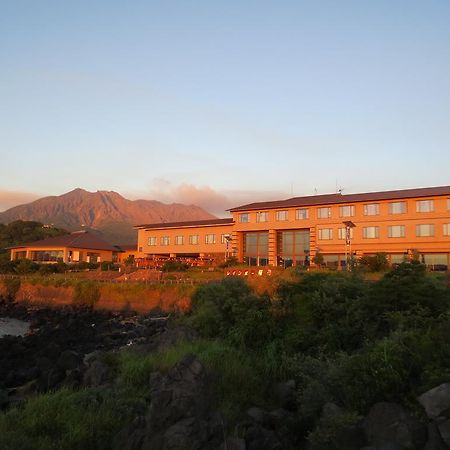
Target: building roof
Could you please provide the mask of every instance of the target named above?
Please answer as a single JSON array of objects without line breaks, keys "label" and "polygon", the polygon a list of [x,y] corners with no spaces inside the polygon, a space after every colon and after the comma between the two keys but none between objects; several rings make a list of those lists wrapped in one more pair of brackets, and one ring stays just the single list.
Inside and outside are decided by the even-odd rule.
[{"label": "building roof", "polygon": [[48,238],[42,240],[9,247],[12,248],[31,247],[44,248],[59,247],[64,248],[68,247],[75,248],[97,250],[113,251],[115,252],[120,251],[117,247],[110,244],[94,234],[86,231],[79,231],[64,235]]},{"label": "building roof", "polygon": [[257,210],[313,206],[348,203],[373,201],[405,199],[410,198],[427,197],[443,195],[450,195],[450,186],[442,186],[440,187],[432,187],[411,189],[386,191],[365,193],[349,194],[344,195],[340,193],[331,194],[296,197],[284,200],[265,202],[257,202],[236,207],[228,210],[232,212],[252,210]]},{"label": "building roof", "polygon": [[208,226],[231,225],[234,223],[233,218],[217,219],[213,219],[190,221],[179,222],[157,223],[149,224],[137,225],[133,228],[144,229],[161,229],[174,228],[189,227]]}]

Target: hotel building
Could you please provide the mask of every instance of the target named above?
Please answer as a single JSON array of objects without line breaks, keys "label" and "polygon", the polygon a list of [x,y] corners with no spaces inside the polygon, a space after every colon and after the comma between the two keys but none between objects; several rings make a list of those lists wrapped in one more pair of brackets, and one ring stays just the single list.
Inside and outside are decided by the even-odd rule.
[{"label": "hotel building", "polygon": [[427,265],[439,268],[447,268],[450,262],[450,186],[352,194],[333,194],[296,197],[285,200],[253,203],[229,209],[233,218],[188,222],[138,225],[138,251],[148,257],[162,256],[173,257],[211,258],[218,262],[232,255],[250,266],[283,266],[314,265],[315,256],[320,252],[326,265],[338,267],[346,264],[347,256],[359,257],[380,252],[386,253],[391,263],[398,263],[415,252]]}]

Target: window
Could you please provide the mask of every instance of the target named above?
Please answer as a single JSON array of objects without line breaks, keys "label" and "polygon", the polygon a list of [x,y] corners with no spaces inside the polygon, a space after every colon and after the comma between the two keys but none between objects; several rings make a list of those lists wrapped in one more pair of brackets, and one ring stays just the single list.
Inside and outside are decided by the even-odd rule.
[{"label": "window", "polygon": [[[338,229],[338,239],[343,240],[347,239],[346,238],[346,228],[344,227]],[[349,228],[350,230],[350,237],[352,240],[353,236],[353,228]]]},{"label": "window", "polygon": [[256,221],[259,222],[267,222],[269,220],[269,216],[268,212],[257,212],[256,217]]},{"label": "window", "polygon": [[331,216],[331,208],[329,207],[322,207],[317,209],[317,218],[330,218]]},{"label": "window", "polygon": [[243,213],[239,215],[239,222],[242,223],[246,223],[250,222],[250,214],[248,213]]},{"label": "window", "polygon": [[189,238],[189,244],[194,245],[198,245],[199,243],[199,235],[190,235]]},{"label": "window", "polygon": [[416,236],[419,237],[427,237],[434,236],[434,224],[419,224],[417,225],[416,226]]},{"label": "window", "polygon": [[434,211],[434,200],[418,200],[420,201],[416,201],[416,212],[430,212]]},{"label": "window", "polygon": [[309,218],[309,209],[303,208],[296,210],[296,220],[304,220]]},{"label": "window", "polygon": [[284,210],[282,211],[277,211],[276,214],[276,220],[279,221],[284,221],[288,220],[288,211]]},{"label": "window", "polygon": [[183,245],[184,241],[184,237],[182,236],[176,236],[175,239],[175,245]]},{"label": "window", "polygon": [[148,240],[148,246],[156,246],[157,244],[157,238],[155,237],[149,237]]},{"label": "window", "polygon": [[364,205],[364,215],[368,216],[379,215],[379,205],[378,203],[374,203],[372,204],[368,204]]},{"label": "window", "polygon": [[231,239],[231,235],[229,234],[221,234],[221,243],[224,244],[228,243]]},{"label": "window", "polygon": [[170,244],[170,237],[168,236],[162,236],[160,239],[160,241],[161,245],[165,245],[166,246]]},{"label": "window", "polygon": [[347,217],[354,216],[354,213],[355,209],[354,205],[348,205],[344,206],[341,206],[339,207],[339,211],[340,217]]},{"label": "window", "polygon": [[208,244],[215,244],[216,242],[216,238],[215,234],[207,234],[205,237],[205,243]]},{"label": "window", "polygon": [[450,236],[450,224],[443,224],[443,235],[446,236]]},{"label": "window", "polygon": [[318,230],[318,239],[321,240],[331,240],[332,238],[332,231],[334,231],[330,228],[324,228]]},{"label": "window", "polygon": [[397,225],[393,226],[388,226],[388,237],[391,238],[398,238],[405,237],[405,226],[403,225]]},{"label": "window", "polygon": [[389,213],[392,214],[402,214],[407,212],[407,207],[406,202],[402,201],[398,202],[393,202],[389,203]]},{"label": "window", "polygon": [[363,238],[368,239],[374,239],[379,237],[379,227],[377,226],[372,226],[370,227],[364,227],[363,230]]}]

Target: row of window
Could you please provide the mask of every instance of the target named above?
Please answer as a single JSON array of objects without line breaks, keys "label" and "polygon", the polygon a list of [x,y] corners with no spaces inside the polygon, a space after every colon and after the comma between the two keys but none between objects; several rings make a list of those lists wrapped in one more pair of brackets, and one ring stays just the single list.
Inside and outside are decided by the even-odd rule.
[{"label": "row of window", "polygon": [[[435,224],[416,224],[416,237],[431,237],[435,235]],[[388,238],[401,238],[406,236],[406,229],[405,225],[393,225],[388,227]],[[379,226],[362,227],[362,237],[365,239],[374,239],[379,238]],[[318,230],[318,240],[328,240],[333,239],[333,228],[323,228]],[[338,228],[338,239],[346,239],[346,228]],[[450,224],[443,224],[443,236],[450,236]],[[353,229],[350,229],[350,238],[353,238]]]},{"label": "row of window", "polygon": [[[396,202],[389,202],[388,207],[389,214],[402,214],[407,213],[407,201],[398,201]],[[435,207],[434,200],[416,200],[416,212],[433,212]],[[380,203],[371,203],[363,205],[363,212],[365,216],[374,216],[380,214]],[[344,205],[339,207],[339,217],[351,217],[355,215],[355,205]],[[316,209],[316,215],[318,219],[332,218],[332,211],[331,207],[320,207]],[[295,210],[295,220],[301,220],[309,219],[309,208],[300,208]],[[265,222],[269,221],[269,211],[256,212],[256,222]],[[275,212],[275,219],[278,221],[284,221],[288,220],[288,210],[280,210]],[[239,216],[239,223],[250,223],[250,213],[241,213]],[[450,210],[450,199],[447,199],[447,210]]]},{"label": "row of window", "polygon": [[[200,235],[188,235],[188,243],[191,245],[196,245],[200,244]],[[171,240],[170,236],[160,236],[159,239],[159,245],[163,246],[167,246],[171,244]],[[216,234],[205,234],[205,244],[216,244]],[[174,245],[184,245],[185,241],[185,236],[179,235],[174,237]],[[158,237],[153,236],[149,237],[147,242],[148,246],[158,246]],[[230,234],[220,234],[220,242],[225,245],[230,239]]]}]

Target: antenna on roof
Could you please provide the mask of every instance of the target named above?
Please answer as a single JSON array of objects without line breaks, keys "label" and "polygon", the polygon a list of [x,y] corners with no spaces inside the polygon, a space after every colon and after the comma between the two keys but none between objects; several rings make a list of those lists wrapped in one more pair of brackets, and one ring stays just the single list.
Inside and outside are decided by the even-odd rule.
[{"label": "antenna on roof", "polygon": [[317,188],[314,188],[314,195],[317,195],[318,191]]}]

